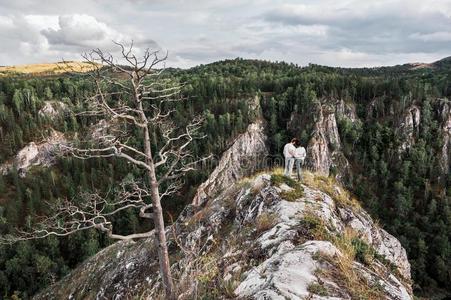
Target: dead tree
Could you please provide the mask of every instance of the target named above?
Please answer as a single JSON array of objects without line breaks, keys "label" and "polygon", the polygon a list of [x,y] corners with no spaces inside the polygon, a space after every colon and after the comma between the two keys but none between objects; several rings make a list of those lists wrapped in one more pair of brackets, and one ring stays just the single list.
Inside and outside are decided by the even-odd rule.
[{"label": "dead tree", "polygon": [[[117,44],[121,51],[120,61],[116,60],[112,55],[97,49],[83,55],[84,59],[92,65],[91,75],[95,86],[95,94],[87,100],[86,109],[79,114],[102,119],[95,127],[90,139],[63,146],[65,151],[80,159],[101,158],[121,158],[142,169],[146,175],[144,180],[126,180],[112,192],[115,196],[83,193],[79,202],[64,200],[55,205],[55,214],[41,219],[32,231],[22,231],[13,239],[18,240],[42,238],[49,236],[64,236],[79,231],[94,228],[106,233],[110,237],[116,239],[132,239],[148,237],[154,232],[159,261],[160,271],[165,292],[167,299],[175,299],[175,293],[170,266],[161,199],[174,193],[181,187],[184,173],[194,169],[197,163],[204,159],[194,159],[189,150],[190,143],[197,138],[201,138],[198,133],[202,119],[197,117],[181,128],[171,121],[174,102],[181,101],[181,84],[175,84],[165,77],[161,66],[168,56],[159,57],[159,52],[147,50],[139,57],[133,53],[133,45],[127,47],[122,44]],[[154,231],[135,233],[126,236],[115,234],[110,217],[128,208],[137,208],[140,217],[153,219]],[[158,145],[152,144],[156,139]],[[131,136],[132,131],[136,136]]]}]

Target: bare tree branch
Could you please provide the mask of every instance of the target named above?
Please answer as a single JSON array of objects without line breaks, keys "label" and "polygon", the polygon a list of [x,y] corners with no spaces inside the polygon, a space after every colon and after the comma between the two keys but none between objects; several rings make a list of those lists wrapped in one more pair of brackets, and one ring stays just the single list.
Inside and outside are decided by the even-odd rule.
[{"label": "bare tree branch", "polygon": [[[92,78],[95,90],[94,94],[86,100],[84,110],[76,115],[95,119],[102,118],[101,122],[95,123],[88,138],[68,145],[61,145],[62,152],[69,153],[80,159],[103,158],[120,158],[143,170],[145,181],[127,180],[101,197],[98,191],[94,193],[82,193],[78,201],[64,200],[53,206],[54,213],[47,217],[41,216],[38,223],[12,237],[3,238],[10,241],[43,238],[49,236],[65,236],[81,230],[97,229],[114,239],[136,239],[155,235],[160,265],[160,269],[167,298],[174,299],[175,297],[169,261],[161,199],[173,196],[183,185],[183,176],[209,157],[195,159],[189,150],[191,142],[204,137],[198,133],[204,119],[196,117],[186,126],[175,125],[171,118],[175,110],[174,103],[186,100],[181,94],[182,84],[173,81],[164,76],[164,67],[156,68],[167,59],[168,52],[160,57],[159,52],[146,49],[140,57],[134,53],[133,42],[128,46],[114,41],[121,53],[120,59],[125,65],[120,64],[110,53],[97,49],[82,55],[85,60],[93,69],[87,74]],[[153,219],[155,229],[149,232],[121,235],[114,232],[112,217],[127,209],[136,209],[141,218]]]}]

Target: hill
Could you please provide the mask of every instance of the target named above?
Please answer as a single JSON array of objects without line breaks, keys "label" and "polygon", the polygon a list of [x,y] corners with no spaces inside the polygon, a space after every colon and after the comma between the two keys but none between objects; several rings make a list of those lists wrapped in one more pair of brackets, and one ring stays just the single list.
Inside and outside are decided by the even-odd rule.
[{"label": "hill", "polygon": [[13,66],[0,66],[0,76],[26,75],[29,76],[42,76],[55,75],[68,72],[87,72],[93,69],[93,66],[87,63],[83,62],[68,61],[66,62],[49,63],[37,64],[19,65]]}]

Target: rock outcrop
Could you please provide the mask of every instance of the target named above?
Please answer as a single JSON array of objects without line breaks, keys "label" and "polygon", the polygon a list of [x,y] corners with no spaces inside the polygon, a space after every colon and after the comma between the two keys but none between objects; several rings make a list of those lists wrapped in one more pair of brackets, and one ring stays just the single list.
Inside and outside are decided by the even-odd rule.
[{"label": "rock outcrop", "polygon": [[59,116],[65,112],[69,111],[69,110],[66,104],[60,101],[45,101],[43,107],[38,111],[39,116],[43,117],[47,117],[51,119],[53,119]]},{"label": "rock outcrop", "polygon": [[253,173],[260,168],[264,167],[265,159],[269,152],[266,144],[267,140],[264,130],[263,121],[259,120],[254,123],[250,124],[245,132],[236,138],[230,148],[223,153],[219,161],[217,166],[206,181],[200,185],[193,200],[192,204],[198,206],[224,189],[232,185],[240,179]]},{"label": "rock outcrop", "polygon": [[3,164],[0,168],[1,173],[5,175],[13,169],[11,168],[16,168],[19,174],[23,178],[31,167],[40,165],[43,166],[49,166],[53,164],[56,158],[61,145],[66,144],[67,141],[63,133],[52,130],[49,136],[43,141],[38,143],[34,142],[31,142],[21,149],[12,160]]},{"label": "rock outcrop", "polygon": [[420,123],[420,109],[417,105],[413,105],[407,109],[403,115],[397,129],[397,133],[403,142],[400,146],[399,151],[401,152],[405,151],[411,147],[415,142],[415,137],[418,135]]},{"label": "rock outcrop", "polygon": [[[207,296],[211,298],[268,299],[352,299],[359,297],[370,297],[374,299],[413,299],[410,284],[410,269],[405,250],[395,238],[381,228],[353,201],[342,187],[323,178],[306,173],[304,184],[300,184],[276,174],[262,174],[253,178],[245,179],[229,187],[207,202],[201,210],[196,212],[189,205],[172,226],[167,228],[174,275],[177,280],[179,299]],[[158,273],[158,260],[153,238],[136,242],[126,241],[118,242],[89,259],[59,282],[37,295],[35,299],[131,299],[136,297],[154,299],[161,296],[161,283]]]},{"label": "rock outcrop", "polygon": [[443,144],[439,158],[439,163],[441,174],[445,177],[449,175],[450,171],[450,167],[451,161],[450,163],[451,151],[451,106],[449,102],[445,99],[440,106],[439,113],[441,121],[441,127],[443,140]]},{"label": "rock outcrop", "polygon": [[301,136],[303,131],[311,131],[306,133],[311,135],[307,145],[307,155],[305,165],[310,170],[321,173],[328,176],[332,168],[337,171],[337,178],[345,182],[351,177],[350,164],[343,152],[342,145],[337,123],[341,119],[347,119],[353,123],[358,121],[355,104],[342,99],[326,98],[317,103],[311,114],[304,116],[297,113],[292,114],[287,125],[290,132],[295,136]]},{"label": "rock outcrop", "polygon": [[[332,167],[339,171],[337,175],[340,178],[346,178],[350,175],[349,163],[342,150],[341,142],[338,130],[337,121],[337,115],[336,108],[326,104],[321,106],[317,113],[317,117],[314,126],[313,132],[310,140],[307,146],[306,166],[311,170],[328,176]],[[354,118],[354,122],[356,119],[355,114],[350,113],[350,118]],[[341,112],[343,117],[348,117],[346,112]],[[345,108],[341,106],[340,110]]]},{"label": "rock outcrop", "polygon": [[351,102],[346,102],[346,101],[342,99],[337,99],[335,105],[335,111],[338,118],[347,118],[352,122],[358,121],[358,117],[357,117],[355,104]]}]

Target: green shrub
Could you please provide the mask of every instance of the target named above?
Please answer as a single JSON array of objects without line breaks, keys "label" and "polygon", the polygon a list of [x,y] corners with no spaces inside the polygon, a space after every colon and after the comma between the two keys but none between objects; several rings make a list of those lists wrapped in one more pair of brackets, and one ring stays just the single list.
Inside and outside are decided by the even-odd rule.
[{"label": "green shrub", "polygon": [[308,232],[314,239],[319,240],[326,240],[330,239],[330,237],[327,230],[323,220],[317,216],[312,213],[306,213],[302,218],[300,222],[300,226],[306,229]]},{"label": "green shrub", "polygon": [[285,191],[281,193],[282,198],[287,201],[293,202],[302,197],[303,197],[304,193],[304,189],[299,185],[299,186],[290,191]]},{"label": "green shrub", "polygon": [[353,237],[355,238],[352,238],[351,243],[355,251],[355,256],[356,260],[366,265],[370,265],[373,260],[374,260],[375,256],[376,253],[374,249],[361,239],[357,237]]},{"label": "green shrub", "polygon": [[295,188],[298,186],[298,183],[293,179],[289,177],[283,175],[277,174],[273,174],[271,177],[271,181],[272,185],[277,186],[279,186],[285,183],[286,184],[290,187]]},{"label": "green shrub", "polygon": [[319,284],[315,282],[312,283],[311,282],[307,288],[307,289],[310,293],[315,294],[321,296],[328,296],[328,292],[326,288],[322,285]]}]

